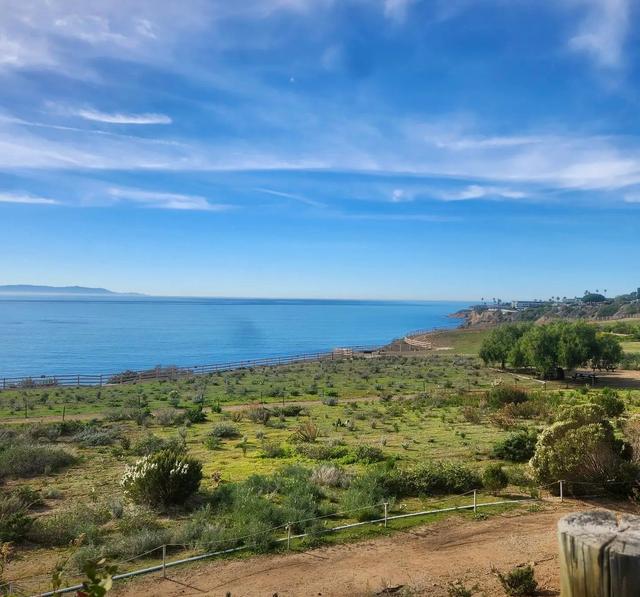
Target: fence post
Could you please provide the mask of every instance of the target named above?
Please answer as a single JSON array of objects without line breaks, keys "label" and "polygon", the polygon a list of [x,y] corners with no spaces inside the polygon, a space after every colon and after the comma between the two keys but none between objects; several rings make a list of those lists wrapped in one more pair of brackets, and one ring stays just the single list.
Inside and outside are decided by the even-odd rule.
[{"label": "fence post", "polygon": [[77,387],[80,387],[80,375],[77,375]]},{"label": "fence post", "polygon": [[563,480],[560,480],[559,483],[559,492],[560,502],[563,502]]},{"label": "fence post", "polygon": [[473,491],[473,510],[475,514],[477,511],[477,491],[475,488]]},{"label": "fence post", "polygon": [[387,527],[388,513],[388,502],[384,502],[384,525],[385,529]]},{"label": "fence post", "polygon": [[99,386],[102,387],[103,383],[103,376],[104,375],[100,374],[99,381]]},{"label": "fence post", "polygon": [[163,578],[167,579],[166,578],[166,545],[162,545],[162,562]]},{"label": "fence post", "polygon": [[287,547],[288,551],[290,549],[291,537],[291,523],[287,523],[286,527],[287,529]]}]

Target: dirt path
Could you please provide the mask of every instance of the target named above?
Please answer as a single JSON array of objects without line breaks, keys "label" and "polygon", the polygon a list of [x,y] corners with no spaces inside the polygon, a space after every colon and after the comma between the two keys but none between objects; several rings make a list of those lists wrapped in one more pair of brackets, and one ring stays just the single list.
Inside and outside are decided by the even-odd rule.
[{"label": "dirt path", "polygon": [[567,512],[588,508],[583,505],[566,503],[540,513],[509,513],[478,521],[453,518],[434,524],[398,532],[388,537],[356,543],[316,549],[305,553],[251,557],[247,559],[212,562],[171,570],[166,580],[153,576],[115,587],[114,595],[132,597],[211,595],[239,597],[316,596],[372,595],[387,587],[403,585],[422,595],[447,596],[447,583],[460,579],[470,588],[475,585],[486,595],[503,594],[490,567],[507,570],[518,564],[534,562],[538,583],[548,596],[559,594],[556,536],[556,521]]}]

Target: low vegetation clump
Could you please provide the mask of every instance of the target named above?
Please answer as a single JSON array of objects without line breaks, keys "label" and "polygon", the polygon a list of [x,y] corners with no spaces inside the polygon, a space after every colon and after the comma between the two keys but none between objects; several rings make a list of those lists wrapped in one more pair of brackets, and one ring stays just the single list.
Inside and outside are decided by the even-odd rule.
[{"label": "low vegetation clump", "polygon": [[484,471],[482,477],[482,483],[485,489],[493,493],[496,493],[507,487],[509,480],[507,475],[500,464],[496,463],[492,463],[487,466]]},{"label": "low vegetation clump", "polygon": [[117,430],[106,428],[87,426],[73,436],[72,440],[77,443],[85,447],[100,446],[112,445],[116,440],[120,438],[120,434]]},{"label": "low vegetation clump", "polygon": [[407,469],[392,469],[386,477],[386,485],[394,495],[400,496],[421,495],[456,494],[464,493],[482,486],[482,482],[479,476],[474,470],[463,464],[439,461],[432,461]]},{"label": "low vegetation clump", "polygon": [[202,466],[200,462],[174,450],[164,450],[137,460],[134,464],[127,467],[121,481],[125,495],[137,503],[144,504],[154,507],[165,507],[173,505],[181,505],[198,490],[202,477]]},{"label": "low vegetation clump", "polygon": [[6,443],[0,446],[0,479],[4,477],[16,477],[21,478],[53,473],[76,462],[77,458],[62,448],[45,445],[34,445],[19,440],[14,443]]},{"label": "low vegetation clump", "polygon": [[514,462],[526,462],[534,455],[537,439],[537,432],[529,430],[520,430],[509,435],[494,446],[493,451],[493,455],[497,458]]},{"label": "low vegetation clump", "polygon": [[496,574],[506,594],[510,597],[526,597],[536,595],[538,584],[535,579],[534,568],[530,565],[525,566],[519,566],[504,574],[496,570]]},{"label": "low vegetation clump", "polygon": [[112,517],[106,507],[79,504],[68,509],[35,519],[27,537],[30,541],[37,544],[47,546],[68,546],[80,538],[86,543],[96,543],[102,534],[101,525],[107,522]]},{"label": "low vegetation clump", "polygon": [[378,472],[374,471],[359,476],[352,480],[342,499],[342,509],[358,520],[362,521],[375,519],[381,517],[383,513],[383,503],[390,500],[390,492],[385,489],[383,480]]},{"label": "low vegetation clump", "polygon": [[41,500],[38,494],[24,491],[13,491],[0,496],[0,543],[5,542],[9,542],[18,543],[25,539],[31,527],[33,520],[29,515],[31,508],[40,504]]},{"label": "low vegetation clump", "polygon": [[220,422],[213,427],[209,433],[210,436],[222,439],[228,439],[240,437],[240,432],[237,426],[232,423]]},{"label": "low vegetation clump", "polygon": [[497,386],[487,392],[485,398],[489,405],[495,408],[500,408],[509,404],[520,404],[526,402],[529,398],[528,392],[515,386]]}]

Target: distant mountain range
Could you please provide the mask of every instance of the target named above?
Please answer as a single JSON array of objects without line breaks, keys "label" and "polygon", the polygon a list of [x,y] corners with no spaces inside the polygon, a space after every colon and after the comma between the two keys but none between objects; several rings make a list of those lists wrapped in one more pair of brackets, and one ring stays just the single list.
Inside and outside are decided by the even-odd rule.
[{"label": "distant mountain range", "polygon": [[103,288],[96,288],[77,286],[54,286],[38,285],[21,284],[17,285],[0,285],[0,294],[17,295],[100,295],[116,296],[118,295],[133,296],[142,296],[137,293],[119,293]]}]

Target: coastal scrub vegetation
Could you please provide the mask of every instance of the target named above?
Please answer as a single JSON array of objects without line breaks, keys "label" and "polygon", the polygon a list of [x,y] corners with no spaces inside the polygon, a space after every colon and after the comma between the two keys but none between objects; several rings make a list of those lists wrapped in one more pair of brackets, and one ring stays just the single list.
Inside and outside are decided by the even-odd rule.
[{"label": "coastal scrub vegetation", "polygon": [[[70,578],[95,559],[123,560],[170,543],[174,552],[190,553],[231,548],[246,542],[255,552],[277,548],[288,523],[295,523],[293,533],[309,533],[304,545],[333,540],[322,532],[327,526],[381,518],[386,503],[390,514],[470,503],[460,495],[476,490],[487,502],[499,493],[530,495],[536,486],[566,479],[565,492],[579,494],[582,486],[624,497],[636,495],[640,446],[640,393],[540,382],[486,367],[476,355],[424,353],[415,355],[389,354],[221,373],[201,378],[98,388],[48,388],[0,392],[0,404],[11,409],[10,401],[30,401],[28,412],[52,413],[37,421],[18,417],[0,429],[1,450],[0,467],[4,482],[0,499],[0,541],[13,541],[18,554],[28,548],[33,557],[12,560],[9,575],[48,574],[64,553]],[[375,526],[347,533],[350,538],[383,531]],[[340,395],[337,401],[326,399],[329,390]],[[66,405],[64,421],[58,405]]]}]

